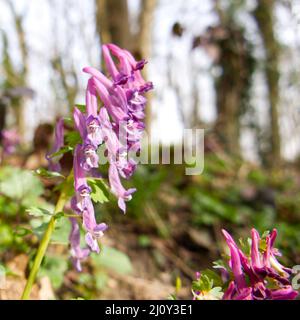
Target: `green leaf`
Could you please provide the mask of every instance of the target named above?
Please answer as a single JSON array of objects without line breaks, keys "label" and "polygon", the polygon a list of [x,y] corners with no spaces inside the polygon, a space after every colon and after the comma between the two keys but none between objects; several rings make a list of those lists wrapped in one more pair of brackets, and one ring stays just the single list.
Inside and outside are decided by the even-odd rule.
[{"label": "green leaf", "polygon": [[132,272],[133,268],[130,260],[128,256],[120,251],[111,247],[103,246],[103,248],[99,255],[93,254],[92,256],[94,265],[97,267],[104,267],[108,269],[113,270],[118,273],[121,274],[128,274]]},{"label": "green leaf", "polygon": [[109,195],[109,193],[107,187],[101,179],[94,179],[88,178],[88,183],[92,190],[91,195],[92,200],[96,203],[98,202],[102,204],[109,201],[108,199]]},{"label": "green leaf", "polygon": [[35,207],[31,207],[25,211],[27,212],[27,213],[32,216],[37,217],[43,217],[45,215],[50,215],[51,217],[52,213],[47,210],[43,208]]},{"label": "green leaf", "polygon": [[208,292],[216,286],[221,287],[223,283],[222,282],[221,278],[218,274],[211,270],[207,269],[202,272],[201,273],[200,279],[193,281],[192,286],[193,291]]},{"label": "green leaf", "polygon": [[209,269],[207,269],[201,272],[201,277],[204,276],[205,276],[211,280],[212,282],[213,280],[213,284],[214,288],[216,286],[221,287],[223,284],[223,282],[220,275],[214,271]]},{"label": "green leaf", "polygon": [[61,244],[64,245],[68,245],[69,241],[69,237],[71,226],[68,220],[66,219],[59,219],[56,223],[56,225],[51,237],[51,243]]},{"label": "green leaf", "polygon": [[0,246],[4,246],[5,247],[9,246],[13,243],[14,237],[14,233],[11,227],[5,224],[1,224],[0,227]]},{"label": "green leaf", "polygon": [[31,230],[27,228],[18,226],[14,231],[14,234],[19,237],[24,237],[28,235],[28,234],[32,234],[32,230]]},{"label": "green leaf", "polygon": [[64,154],[68,152],[73,151],[73,147],[69,146],[65,146],[61,148],[61,149],[54,153],[49,156],[50,158],[54,158]]},{"label": "green leaf", "polygon": [[227,269],[227,266],[225,262],[221,259],[218,260],[213,262],[213,268],[218,269],[225,269],[223,268]]},{"label": "green leaf", "polygon": [[99,271],[95,273],[95,285],[98,290],[100,290],[104,289],[107,284],[108,280],[108,276],[106,272],[103,272]]},{"label": "green leaf", "polygon": [[90,285],[93,280],[92,275],[88,273],[80,273],[78,277],[78,283],[85,285],[85,286]]},{"label": "green leaf", "polygon": [[182,287],[182,284],[181,279],[178,275],[176,278],[175,289],[176,294],[178,294]]},{"label": "green leaf", "polygon": [[40,239],[42,238],[47,228],[48,224],[49,223],[45,222],[44,223],[39,219],[31,219],[30,222],[30,224],[32,228],[32,232]]},{"label": "green leaf", "polygon": [[75,108],[76,107],[83,113],[85,113],[86,109],[86,106],[83,104],[75,104]]},{"label": "green leaf", "polygon": [[63,117],[63,120],[66,125],[73,127],[74,123],[74,121],[72,117]]},{"label": "green leaf", "polygon": [[63,282],[64,276],[68,268],[68,263],[66,257],[58,256],[46,256],[43,264],[40,271],[39,276],[48,276],[54,289],[56,289],[60,288]]},{"label": "green leaf", "polygon": [[67,145],[70,147],[74,148],[77,144],[81,143],[81,137],[79,133],[80,132],[74,131],[70,131],[72,132],[68,132],[65,137]]},{"label": "green leaf", "polygon": [[143,247],[144,248],[149,247],[151,244],[151,240],[149,236],[145,235],[140,235],[138,238],[138,242],[139,246]]},{"label": "green leaf", "polygon": [[40,168],[36,170],[35,169],[34,174],[35,174],[41,177],[46,178],[66,178],[63,175],[58,172],[53,171],[49,171],[43,168]]},{"label": "green leaf", "polygon": [[57,212],[55,215],[55,219],[57,220],[63,218],[61,217],[65,217],[65,213],[63,212]]},{"label": "green leaf", "polygon": [[41,182],[31,171],[27,170],[23,170],[18,168],[12,167],[6,167],[1,169],[0,176],[0,193],[1,193],[15,201],[20,203],[26,207],[30,206],[34,203],[36,203],[38,198],[43,192],[43,186]]}]

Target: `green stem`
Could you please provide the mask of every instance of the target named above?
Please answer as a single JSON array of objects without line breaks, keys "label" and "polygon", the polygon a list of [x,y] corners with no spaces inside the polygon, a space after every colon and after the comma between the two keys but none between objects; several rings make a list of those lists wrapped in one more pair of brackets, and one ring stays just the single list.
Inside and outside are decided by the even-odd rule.
[{"label": "green stem", "polygon": [[[24,300],[29,300],[31,290],[34,283],[42,261],[45,254],[51,238],[51,236],[55,228],[56,220],[56,214],[62,211],[67,200],[68,200],[68,196],[66,194],[66,188],[64,187],[60,194],[59,198],[55,207],[54,213],[49,222],[38,249],[33,265],[31,270],[25,287],[21,299]],[[68,177],[68,180],[71,175]]]}]

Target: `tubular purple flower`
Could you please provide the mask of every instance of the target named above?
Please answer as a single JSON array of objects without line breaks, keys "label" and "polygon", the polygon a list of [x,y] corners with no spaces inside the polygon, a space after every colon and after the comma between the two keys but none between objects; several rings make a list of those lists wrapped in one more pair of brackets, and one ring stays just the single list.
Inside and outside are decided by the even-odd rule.
[{"label": "tubular purple flower", "polygon": [[46,159],[48,160],[49,164],[49,169],[52,171],[60,172],[61,171],[61,167],[59,161],[61,158],[61,156],[55,157],[55,159],[52,158],[51,155],[59,151],[60,149],[64,144],[64,122],[63,118],[60,118],[56,124],[55,129],[55,140],[54,145],[50,153],[46,154]]},{"label": "tubular purple flower", "polygon": [[87,131],[83,130],[82,135],[83,140],[88,142],[92,144],[96,147],[102,143],[102,139],[100,126],[100,122],[97,114],[98,110],[98,106],[96,92],[94,85],[92,77],[88,82],[86,93],[86,108],[87,116],[80,115],[76,110],[76,117],[80,119],[76,122],[80,122],[81,126],[84,126],[84,122],[83,119],[85,119],[86,130]]},{"label": "tubular purple flower", "polygon": [[259,251],[259,245],[260,237],[258,231],[253,228],[251,231],[252,238],[251,247],[251,265],[254,271],[254,272],[259,273],[264,272],[264,268]]},{"label": "tubular purple flower", "polygon": [[127,96],[125,90],[120,86],[114,86],[113,88],[109,89],[110,96],[111,98],[112,104],[119,107],[126,113],[128,112],[128,107]]},{"label": "tubular purple flower", "polygon": [[139,90],[138,88],[139,93],[145,93],[149,91],[154,89],[153,83],[151,82],[146,82],[144,85],[140,86]]},{"label": "tubular purple flower", "polygon": [[80,232],[78,223],[76,219],[77,218],[70,218],[71,224],[71,231],[69,237],[70,244],[71,248],[71,259],[73,264],[77,271],[81,272],[82,271],[81,262],[87,258],[91,251],[87,248],[81,248],[80,245]]},{"label": "tubular purple flower", "polygon": [[102,138],[100,122],[98,116],[89,115],[86,121],[87,131],[87,132],[86,140],[88,141],[96,147],[101,144],[103,140]]},{"label": "tubular purple flower", "polygon": [[251,291],[252,291],[252,295],[254,300],[264,300],[268,298],[269,294],[269,292],[265,285],[263,281],[262,281],[254,283],[254,284]]},{"label": "tubular purple flower", "polygon": [[[134,114],[134,116],[140,119],[144,118],[144,111],[143,113],[146,103],[146,98],[139,94],[140,93],[136,90],[128,90],[127,92],[128,106],[129,110]],[[142,113],[140,116],[139,113]]]},{"label": "tubular purple flower", "polygon": [[248,274],[251,281],[256,281],[256,277],[254,273],[252,271],[251,266],[249,262],[248,257],[240,250],[231,236],[227,231],[223,229],[222,231],[225,238],[228,243],[229,240],[236,249],[238,251],[242,267],[247,274]]},{"label": "tubular purple flower", "polygon": [[146,83],[141,74],[140,71],[145,65],[146,61],[144,60],[137,62],[131,54],[131,53],[126,50],[120,48],[113,44],[108,44],[103,46],[104,48],[108,48],[112,55],[114,55],[119,61],[119,74],[128,77],[128,80],[125,85],[129,88],[137,87],[139,88],[145,85]]},{"label": "tubular purple flower", "polygon": [[135,192],[136,190],[137,189],[133,188],[127,190],[122,186],[118,172],[117,166],[116,165],[114,161],[110,162],[109,171],[109,181],[111,188],[112,192],[117,196],[118,200],[118,205],[121,210],[125,213],[126,211],[126,206],[125,201],[127,201],[131,200],[132,196],[131,194]]},{"label": "tubular purple flower", "polygon": [[263,258],[265,266],[268,268],[269,272],[274,273],[280,273],[278,274],[284,277],[288,277],[291,273],[291,269],[285,267],[279,263],[274,254],[279,255],[279,254],[278,250],[273,247],[277,236],[277,230],[273,229],[271,233],[266,237],[266,243],[267,247],[264,253],[264,257]]},{"label": "tubular purple flower", "polygon": [[298,295],[297,291],[293,290],[291,284],[280,289],[271,291],[271,297],[269,297],[273,300],[294,300]]},{"label": "tubular purple flower", "polygon": [[113,82],[106,77],[106,76],[96,69],[91,67],[85,67],[84,69],[83,67],[83,72],[90,74],[92,76],[97,79],[107,88],[109,88],[113,86]]},{"label": "tubular purple flower", "polygon": [[127,156],[126,155],[122,156],[119,155],[119,157],[116,163],[118,170],[119,173],[123,178],[128,179],[131,177],[135,170],[137,165],[135,161],[132,159],[127,160]]},{"label": "tubular purple flower", "polygon": [[96,90],[104,104],[109,113],[112,117],[114,121],[118,123],[119,122],[128,119],[128,115],[127,114],[120,106],[121,105],[115,105],[113,102],[117,101],[115,100],[117,99],[113,100],[109,93],[109,91],[105,87],[98,79],[94,78],[94,81]]},{"label": "tubular purple flower", "polygon": [[86,111],[88,116],[93,115],[91,116],[97,117],[98,109],[98,105],[97,100],[96,91],[94,87],[93,79],[91,77],[88,81],[88,83],[86,91]]},{"label": "tubular purple flower", "polygon": [[105,45],[103,45],[102,48],[103,57],[107,68],[109,73],[114,81],[116,81],[119,74],[119,72],[115,65],[115,64],[112,58],[111,57],[108,47]]},{"label": "tubular purple flower", "polygon": [[104,139],[108,152],[109,156],[115,161],[116,161],[117,155],[118,152],[121,146],[120,147],[120,142],[114,130],[113,129],[109,116],[106,109],[105,108],[101,108],[100,110],[99,117],[101,123],[102,129],[103,141]]},{"label": "tubular purple flower", "polygon": [[100,130],[100,123],[98,117],[94,118],[92,114],[86,121],[84,116],[79,109],[75,107],[73,114],[75,125],[80,134],[84,144],[81,148],[80,157],[81,158],[80,163],[84,170],[89,171],[94,168],[97,168],[99,159],[97,153],[96,154],[98,144],[102,141],[102,136]]},{"label": "tubular purple flower", "polygon": [[83,156],[82,153],[82,145],[77,145],[74,152],[73,164],[74,174],[74,186],[76,191],[83,185],[87,185],[85,174],[84,170],[83,169],[80,164],[82,160],[81,160]]},{"label": "tubular purple flower", "polygon": [[251,288],[245,288],[241,290],[233,299],[234,300],[253,300],[251,292],[252,291]]},{"label": "tubular purple flower", "polygon": [[232,300],[236,292],[236,286],[234,282],[235,281],[231,281],[229,284],[227,289],[224,294],[223,299],[224,300]]},{"label": "tubular purple flower", "polygon": [[93,205],[90,205],[84,209],[82,214],[83,216],[83,226],[86,232],[85,239],[86,242],[92,251],[99,253],[100,251],[98,244],[97,239],[101,238],[104,234],[104,231],[109,227],[104,223],[97,224],[95,217],[95,215]]},{"label": "tubular purple flower", "polygon": [[76,107],[74,107],[73,115],[75,126],[77,130],[80,134],[81,137],[83,141],[86,139],[87,135],[86,121],[84,116],[80,110]]},{"label": "tubular purple flower", "polygon": [[133,70],[133,66],[130,63],[128,58],[125,53],[125,50],[122,49],[113,44],[102,45],[102,51],[104,47],[104,49],[107,49],[107,54],[106,56],[110,55],[110,53],[116,57],[119,61],[119,74],[125,75],[130,77]]},{"label": "tubular purple flower", "polygon": [[222,231],[226,239],[227,244],[230,250],[230,265],[232,269],[237,287],[238,290],[240,290],[246,287],[248,287],[247,286],[243,272],[241,263],[240,256],[235,243],[230,236],[227,231],[223,229]]},{"label": "tubular purple flower", "polygon": [[88,142],[89,143],[85,143],[83,147],[83,152],[84,156],[81,160],[81,164],[82,168],[86,171],[90,171],[93,168],[97,168],[98,166],[99,158],[96,151],[97,151],[95,146],[92,144]]},{"label": "tubular purple flower", "polygon": [[92,205],[90,197],[91,188],[87,185],[87,182],[85,177],[85,173],[81,165],[82,159],[82,147],[81,145],[77,145],[74,152],[73,166],[74,172],[74,181],[75,195],[71,200],[71,205],[72,209],[76,211],[78,213],[82,213],[83,209]]}]

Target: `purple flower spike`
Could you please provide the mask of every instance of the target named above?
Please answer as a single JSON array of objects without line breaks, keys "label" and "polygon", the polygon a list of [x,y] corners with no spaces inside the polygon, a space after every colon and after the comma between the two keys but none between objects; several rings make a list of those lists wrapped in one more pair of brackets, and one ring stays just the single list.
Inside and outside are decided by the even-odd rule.
[{"label": "purple flower spike", "polygon": [[57,152],[63,147],[64,143],[64,122],[63,118],[60,118],[56,124],[55,129],[55,140],[54,145],[50,153],[46,155],[46,159],[48,160],[49,164],[49,169],[52,171],[60,172],[61,171],[61,167],[59,161],[60,160],[62,156],[59,156],[54,159],[50,157],[52,153],[53,154]]},{"label": "purple flower spike", "polygon": [[[136,169],[136,162],[128,156],[141,150],[141,141],[145,126],[142,121],[145,116],[146,98],[142,95],[153,87],[152,83],[145,82],[140,71],[146,65],[146,60],[136,61],[129,52],[112,44],[102,45],[103,56],[108,72],[108,77],[101,72],[91,67],[86,67],[82,70],[91,76],[88,82],[86,90],[86,112],[82,113],[78,108],[74,108],[73,116],[76,129],[80,134],[82,141],[75,149],[74,156],[74,180],[75,194],[71,201],[71,208],[83,218],[83,227],[86,232],[85,240],[90,250],[99,253],[98,239],[102,237],[108,226],[104,223],[97,224],[90,194],[91,190],[86,181],[86,175],[93,176],[99,176],[99,172],[96,171],[99,165],[97,150],[100,145],[105,144],[105,150],[109,163],[109,181],[112,193],[116,195],[120,209],[125,213],[126,209],[126,202],[132,198],[132,193],[137,190],[133,188],[126,190],[122,185],[120,176],[126,179],[130,178]],[[104,105],[98,113],[98,97]],[[77,268],[79,262],[76,260]]]}]

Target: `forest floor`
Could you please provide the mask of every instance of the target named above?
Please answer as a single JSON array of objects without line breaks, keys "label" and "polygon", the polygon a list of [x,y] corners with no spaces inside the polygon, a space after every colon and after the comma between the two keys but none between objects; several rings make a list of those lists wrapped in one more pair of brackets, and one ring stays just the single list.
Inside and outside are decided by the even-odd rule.
[{"label": "forest floor", "polygon": [[[68,231],[60,231],[66,241],[65,245],[52,243],[49,248],[38,280],[32,291],[31,299],[166,299],[175,294],[178,299],[192,299],[191,284],[196,277],[195,272],[212,267],[214,261],[219,259],[225,248],[220,229],[225,228],[231,232],[236,239],[242,236],[249,236],[250,229],[254,226],[261,232],[277,227],[279,232],[279,237],[276,243],[283,252],[283,261],[288,267],[300,263],[300,175],[297,167],[288,167],[271,172],[246,163],[234,162],[219,156],[206,155],[205,172],[199,177],[186,177],[181,167],[168,166],[140,167],[130,183],[138,189],[132,200],[128,203],[128,212],[123,216],[115,203],[96,206],[96,211],[101,213],[101,220],[108,222],[109,227],[101,241],[104,247],[110,248],[109,254],[97,257],[93,256],[84,263],[83,272],[78,274],[69,264]],[[28,217],[25,206],[21,208],[13,196],[0,194],[0,262],[9,270],[4,287],[0,285],[0,299],[19,299],[23,290],[33,256],[39,242],[38,237],[31,235],[15,238],[15,229],[21,225],[26,227],[34,219]],[[37,198],[53,204],[56,196],[48,182],[43,181],[42,192]],[[32,168],[25,164],[26,170],[38,168],[41,164],[39,160],[28,157],[27,162],[36,163]],[[24,162],[11,160],[10,166],[24,168]],[[69,221],[64,218],[64,224],[69,227]],[[0,167],[0,181],[3,174]],[[12,193],[14,187],[10,185]],[[106,260],[104,266],[102,259]]]}]

